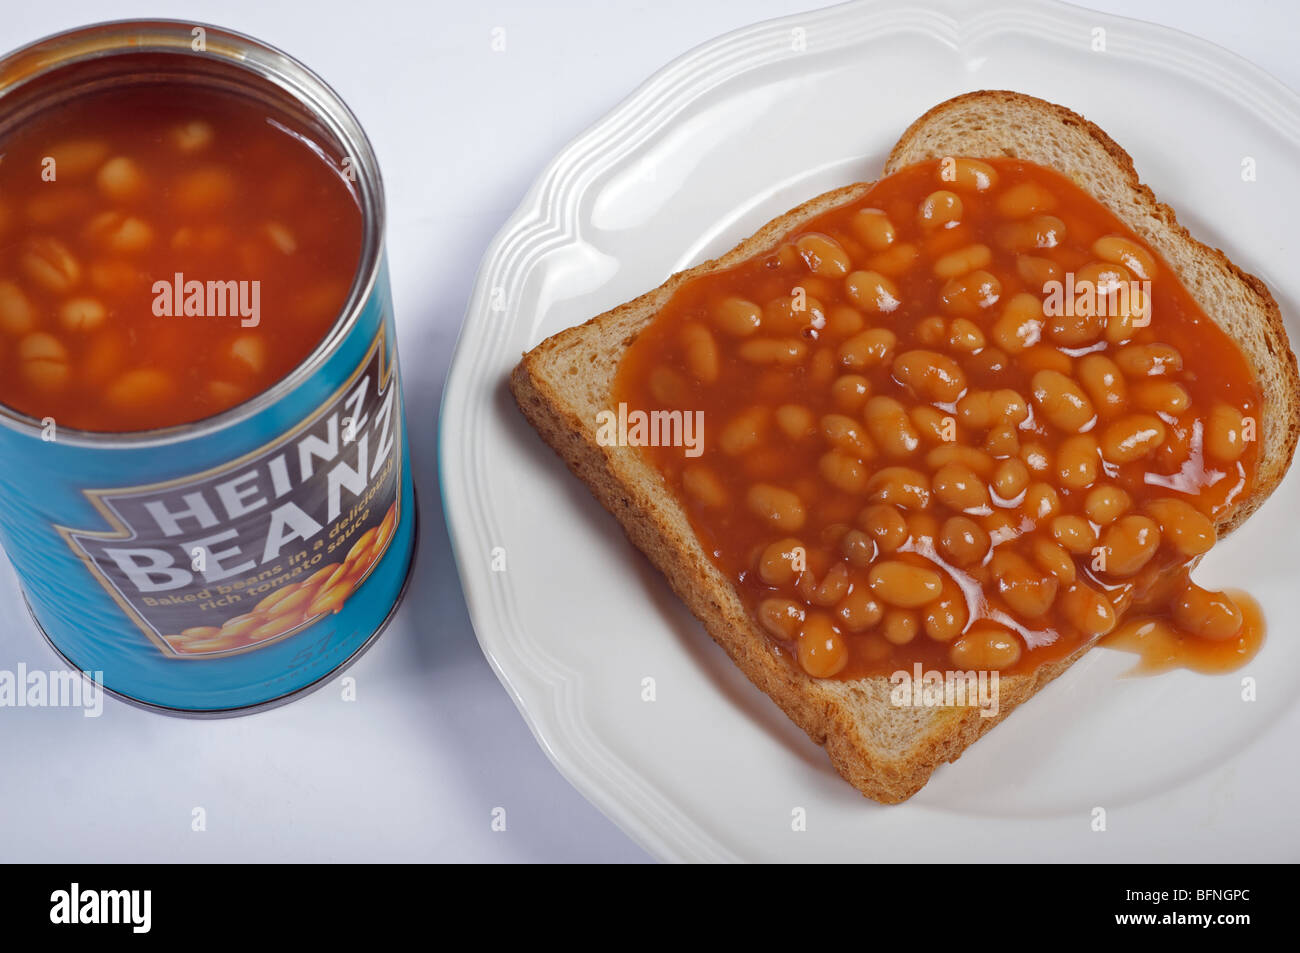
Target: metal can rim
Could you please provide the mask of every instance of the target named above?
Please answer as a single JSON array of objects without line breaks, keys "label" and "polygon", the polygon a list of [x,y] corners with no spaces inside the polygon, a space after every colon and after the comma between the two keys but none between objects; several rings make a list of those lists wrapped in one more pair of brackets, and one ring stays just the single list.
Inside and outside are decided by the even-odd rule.
[{"label": "metal can rim", "polygon": [[[205,436],[244,422],[283,398],[309,377],[343,342],[375,289],[381,268],[386,209],[382,178],[373,149],[364,129],[340,95],[311,69],[280,49],[248,35],[204,22],[172,19],[121,19],[90,24],[46,36],[0,56],[0,107],[8,95],[46,74],[77,63],[110,57],[155,53],[215,57],[235,70],[246,71],[274,85],[299,102],[335,136],[356,169],[363,230],[362,250],[347,298],[336,320],[318,344],[290,373],[249,400],[202,420],[142,431],[108,432],[58,428],[59,444],[117,450],[149,448]],[[41,439],[43,422],[0,403],[0,426]],[[204,29],[206,52],[196,53],[191,46],[194,28]],[[5,73],[19,71],[18,78],[5,83]],[[30,72],[17,69],[31,59]]]}]

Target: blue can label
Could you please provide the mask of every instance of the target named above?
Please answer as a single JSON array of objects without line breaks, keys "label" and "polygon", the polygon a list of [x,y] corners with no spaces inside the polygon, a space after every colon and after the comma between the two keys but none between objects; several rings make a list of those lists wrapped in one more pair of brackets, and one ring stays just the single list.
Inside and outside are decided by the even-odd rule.
[{"label": "blue can label", "polygon": [[240,712],[262,706],[323,683],[368,644],[390,614],[405,584],[414,551],[416,514],[387,271],[381,258],[368,294],[293,377],[257,402],[218,421],[200,421],[159,436],[50,437],[33,426],[0,424],[0,544],[16,569],[33,615],[53,647],[77,670],[103,673],[104,689],[157,708],[198,713]]},{"label": "blue can label", "polygon": [[242,457],[207,470],[148,485],[87,489],[82,492],[103,520],[102,527],[56,527],[68,545],[156,651],[167,658],[197,660],[224,658],[267,648],[343,611],[348,600],[364,595],[364,586],[392,544],[402,516],[402,429],[396,369],[382,324],[363,359],[339,389],[296,427]]}]

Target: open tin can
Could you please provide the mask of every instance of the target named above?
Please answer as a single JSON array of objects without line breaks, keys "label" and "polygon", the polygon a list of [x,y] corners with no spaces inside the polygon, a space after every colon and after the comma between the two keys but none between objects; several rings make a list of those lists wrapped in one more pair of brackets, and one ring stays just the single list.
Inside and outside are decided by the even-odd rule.
[{"label": "open tin can", "polygon": [[[251,38],[210,26],[168,21],[125,21],[90,26],[39,41],[0,59],[0,146],[24,124],[106,90],[190,87],[239,98],[334,165],[360,210],[359,258],[351,283],[339,276],[339,300],[297,361],[265,386],[201,419],[141,429],[67,427],[58,415],[0,404],[0,541],[17,572],[31,613],[53,647],[72,666],[101,680],[106,690],[129,701],[174,713],[227,716],[269,706],[317,686],[361,652],[386,624],[404,588],[413,558],[416,520],[384,245],[385,199],[375,156],[356,119],[330,87],[294,59]],[[58,322],[34,307],[20,334],[0,346],[40,356]],[[23,254],[22,245],[0,238],[0,258]],[[113,241],[131,237],[120,218],[108,220]],[[66,373],[60,364],[45,363],[37,371]],[[0,277],[20,268],[0,259]],[[176,303],[182,308],[183,281],[177,273]],[[270,236],[287,251],[283,232]],[[273,329],[276,314],[260,319]]]}]

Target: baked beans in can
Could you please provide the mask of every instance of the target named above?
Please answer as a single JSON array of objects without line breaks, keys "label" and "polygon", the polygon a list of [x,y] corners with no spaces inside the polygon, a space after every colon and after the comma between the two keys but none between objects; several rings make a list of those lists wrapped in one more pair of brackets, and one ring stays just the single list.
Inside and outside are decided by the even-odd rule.
[{"label": "baked beans in can", "polygon": [[288,55],[248,37],[210,26],[168,21],[126,21],[89,26],[42,40],[0,59],[0,462],[0,537],[37,625],[65,661],[126,700],[169,712],[214,715],[241,713],[276,703],[320,684],[362,651],[384,626],[404,589],[414,552],[416,518],[383,237],[385,212],[382,182],[371,147],[352,113],[325,83]]}]

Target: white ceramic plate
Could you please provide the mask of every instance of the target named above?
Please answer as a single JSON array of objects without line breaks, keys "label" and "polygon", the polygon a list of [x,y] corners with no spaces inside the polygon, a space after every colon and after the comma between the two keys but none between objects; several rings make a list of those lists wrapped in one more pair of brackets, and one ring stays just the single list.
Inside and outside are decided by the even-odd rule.
[{"label": "white ceramic plate", "polygon": [[[1274,631],[1260,656],[1242,673],[1215,678],[1180,672],[1153,678],[1123,678],[1132,657],[1096,650],[899,807],[876,806],[837,777],[824,754],[735,669],[606,514],[525,424],[505,386],[522,350],[659,284],[671,274],[730,247],[770,218],[829,188],[876,176],[896,136],[925,109],[960,92],[982,88],[1019,90],[1067,105],[1097,122],[1133,155],[1140,174],[1194,232],[1267,281],[1289,316],[1300,314],[1295,223],[1300,222],[1300,98],[1261,71],[1217,47],[1170,30],[1057,4],[1014,2],[983,12],[977,3],[927,3],[857,3],[754,26],[699,47],[662,71],[555,159],[487,252],[458,347],[443,405],[441,459],[445,505],[469,607],[481,646],[549,756],[577,788],[649,850],[665,859],[948,861],[1012,859],[1295,860],[1300,854],[1300,828],[1292,812],[1300,787],[1293,742],[1300,718],[1293,702],[1300,652],[1290,621],[1300,617],[1298,479],[1292,475],[1250,523],[1215,550],[1200,572],[1203,584],[1244,585],[1261,600]],[[1257,701],[1242,701],[1243,676],[1257,681]],[[1244,158],[1254,159],[1257,181],[1242,181]],[[654,679],[656,701],[642,700],[646,678]],[[1094,830],[1097,807],[1105,810],[1106,831]],[[796,810],[804,811],[806,831],[792,830]]]}]

